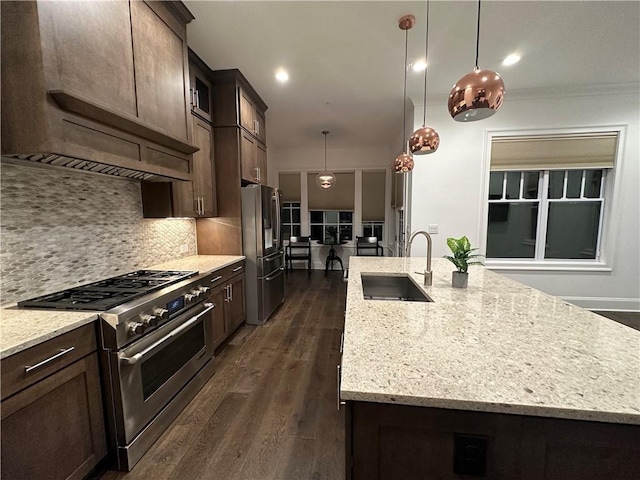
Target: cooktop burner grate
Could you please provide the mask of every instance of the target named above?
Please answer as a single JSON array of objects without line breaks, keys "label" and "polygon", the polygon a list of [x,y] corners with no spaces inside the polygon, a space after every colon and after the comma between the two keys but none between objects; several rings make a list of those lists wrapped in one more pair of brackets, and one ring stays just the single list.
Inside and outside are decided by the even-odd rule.
[{"label": "cooktop burner grate", "polygon": [[58,292],[18,302],[18,307],[45,308],[72,310],[88,310],[105,311],[139,297],[173,284],[197,274],[195,271],[168,271],[140,270],[119,276]]}]

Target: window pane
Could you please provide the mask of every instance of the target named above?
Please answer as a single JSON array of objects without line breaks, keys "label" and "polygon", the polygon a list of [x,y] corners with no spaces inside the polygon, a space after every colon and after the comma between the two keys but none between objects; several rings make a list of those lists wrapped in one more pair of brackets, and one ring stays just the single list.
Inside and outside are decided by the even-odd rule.
[{"label": "window pane", "polygon": [[300,202],[290,202],[291,206],[295,207],[300,208]]},{"label": "window pane", "polygon": [[313,240],[323,240],[323,226],[321,225],[311,225],[310,230],[310,235]]},{"label": "window pane", "polygon": [[323,223],[324,217],[324,212],[322,211],[311,211],[310,214],[310,223]]},{"label": "window pane", "polygon": [[293,225],[292,228],[292,235],[297,236],[301,236],[301,226],[299,225]]},{"label": "window pane", "polygon": [[291,235],[292,235],[291,230],[289,225],[283,225],[282,228],[282,237],[284,240],[288,240]]},{"label": "window pane", "polygon": [[374,236],[373,233],[373,226],[369,224],[370,225],[363,225],[363,236],[365,237]]},{"label": "window pane", "polygon": [[520,199],[520,172],[507,172],[507,184],[506,199]]},{"label": "window pane", "polygon": [[352,240],[352,226],[350,225],[341,225],[340,228],[340,240],[345,240],[349,241]]},{"label": "window pane", "polygon": [[564,181],[565,171],[564,170],[560,171],[551,171],[549,177],[549,181],[548,198],[553,199],[558,199],[562,198]]},{"label": "window pane", "polygon": [[338,212],[336,211],[326,211],[325,214],[325,222],[329,224],[337,224],[338,222]]},{"label": "window pane", "polygon": [[383,236],[383,225],[375,225],[374,228],[374,236],[378,238],[378,240],[382,240]]},{"label": "window pane", "polygon": [[487,244],[487,258],[534,258],[538,211],[538,202],[529,203],[489,203],[489,216]]},{"label": "window pane", "polygon": [[582,170],[569,170],[568,173],[567,183],[566,198],[580,198],[581,185],[582,181]]},{"label": "window pane", "polygon": [[549,209],[545,258],[580,259],[595,259],[601,207],[601,202],[554,202],[550,204]]},{"label": "window pane", "polygon": [[339,212],[339,221],[341,224],[346,223],[353,223],[353,213],[351,212]]},{"label": "window pane", "polygon": [[586,172],[584,197],[589,198],[600,198],[601,184],[603,174],[603,170],[587,170]]},{"label": "window pane", "polygon": [[524,172],[524,181],[523,190],[524,198],[529,199],[538,199],[538,188],[539,172]]},{"label": "window pane", "polygon": [[337,226],[327,226],[325,227],[324,236],[324,243],[329,244],[329,243],[333,243],[337,241],[337,235],[338,231]]},{"label": "window pane", "polygon": [[298,208],[292,210],[292,223],[300,223],[300,209]]},{"label": "window pane", "polygon": [[290,209],[286,208],[285,207],[282,211],[282,223],[290,223],[291,221],[291,213]]},{"label": "window pane", "polygon": [[501,199],[502,197],[504,172],[490,172],[489,197],[490,200]]}]

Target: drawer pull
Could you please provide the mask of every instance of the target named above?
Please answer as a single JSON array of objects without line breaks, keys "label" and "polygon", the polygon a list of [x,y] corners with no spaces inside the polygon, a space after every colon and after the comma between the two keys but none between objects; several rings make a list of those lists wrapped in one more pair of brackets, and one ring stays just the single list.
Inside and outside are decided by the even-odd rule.
[{"label": "drawer pull", "polygon": [[243,267],[244,266],[240,266],[235,268],[231,271],[236,272],[242,269]]},{"label": "drawer pull", "polygon": [[58,353],[32,366],[25,366],[25,374],[44,366],[49,363],[69,353],[76,348],[73,346],[65,349],[61,349]]},{"label": "drawer pull", "polygon": [[210,280],[210,283],[214,283],[223,278],[224,277],[220,275]]}]

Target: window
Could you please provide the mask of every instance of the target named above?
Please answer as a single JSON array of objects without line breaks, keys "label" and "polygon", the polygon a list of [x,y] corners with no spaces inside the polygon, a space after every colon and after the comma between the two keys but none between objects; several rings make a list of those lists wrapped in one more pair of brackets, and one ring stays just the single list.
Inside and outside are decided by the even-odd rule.
[{"label": "window", "polygon": [[310,216],[310,233],[311,239],[328,243],[332,243],[342,241],[351,241],[353,228],[353,211],[327,211],[313,210],[309,212]]},{"label": "window", "polygon": [[290,236],[301,236],[301,225],[300,202],[283,202],[282,209],[282,239],[288,240]]},{"label": "window", "polygon": [[511,258],[540,260],[549,259],[598,259],[602,220],[605,199],[604,192],[606,169],[596,169],[568,170],[517,171],[491,171],[488,198],[488,221],[486,257],[490,259]]},{"label": "window", "polygon": [[376,237],[380,240],[384,239],[383,235],[384,231],[384,221],[363,221],[362,223],[363,231],[363,235],[361,236],[368,237]]}]

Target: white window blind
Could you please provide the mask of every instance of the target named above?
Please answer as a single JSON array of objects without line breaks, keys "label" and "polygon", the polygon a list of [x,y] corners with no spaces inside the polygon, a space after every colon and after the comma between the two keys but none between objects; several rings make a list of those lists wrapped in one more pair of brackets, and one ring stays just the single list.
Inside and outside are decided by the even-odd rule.
[{"label": "white window blind", "polygon": [[279,173],[279,189],[281,190],[283,197],[283,202],[301,202],[301,178],[300,173]]},{"label": "white window blind", "polygon": [[355,175],[353,172],[345,173],[335,173],[336,177],[336,182],[332,188],[325,190],[319,187],[316,182],[317,173],[308,173],[308,210],[335,210],[354,211],[355,181]]},{"label": "white window blind", "polygon": [[491,149],[491,171],[524,170],[553,170],[613,168],[618,138],[617,132],[602,132],[594,134],[574,134],[562,135],[493,137]]},{"label": "white window blind", "polygon": [[362,221],[384,221],[385,217],[385,171],[380,171],[376,172],[362,172]]}]

